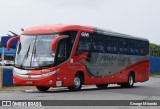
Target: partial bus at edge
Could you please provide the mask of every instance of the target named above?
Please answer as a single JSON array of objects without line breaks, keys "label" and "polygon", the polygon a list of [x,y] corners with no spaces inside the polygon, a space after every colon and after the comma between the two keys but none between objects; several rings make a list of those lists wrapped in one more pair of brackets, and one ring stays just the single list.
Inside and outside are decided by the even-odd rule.
[{"label": "partial bus at edge", "polygon": [[65,25],[59,24],[57,25],[48,25],[36,27],[25,29],[21,35],[12,38],[8,40],[7,45],[7,49],[10,50],[10,45],[14,40],[18,40],[16,51],[15,58],[13,73],[13,79],[14,85],[29,86],[35,86],[40,91],[47,91],[51,87],[68,87],[68,89],[73,91],[77,91],[81,89],[83,85],[95,85],[99,88],[106,88],[110,84],[116,84],[122,87],[126,87],[130,88],[133,87],[134,83],[140,82],[144,82],[149,80],[150,63],[149,52],[149,42],[147,39],[135,37],[110,31],[92,27],[76,25]]}]

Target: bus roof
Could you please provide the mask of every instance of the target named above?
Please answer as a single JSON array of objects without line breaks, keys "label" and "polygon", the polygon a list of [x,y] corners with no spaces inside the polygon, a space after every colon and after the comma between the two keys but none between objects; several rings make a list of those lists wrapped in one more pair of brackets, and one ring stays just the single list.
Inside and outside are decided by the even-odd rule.
[{"label": "bus roof", "polygon": [[93,32],[93,28],[88,26],[87,28],[87,26],[73,25],[58,24],[54,24],[56,25],[45,25],[41,26],[33,27],[30,28],[25,30],[22,34],[51,34],[65,31],[70,30],[86,30],[92,32]]},{"label": "bus roof", "polygon": [[127,38],[132,39],[143,40],[148,41],[148,40],[144,38],[136,37],[133,36],[120,33],[114,32],[110,30],[106,30],[93,27],[89,26],[73,25],[57,24],[53,25],[45,25],[41,26],[33,27],[30,28],[25,30],[22,34],[30,34],[34,35],[37,34],[35,35],[40,34],[51,34],[65,31],[70,30],[86,30],[90,32],[96,32],[101,34],[114,36],[119,37]]},{"label": "bus roof", "polygon": [[139,40],[148,41],[149,43],[149,40],[145,38],[137,37],[129,35],[116,32],[110,31],[112,30],[107,30],[96,28],[94,28],[94,32],[100,33],[101,34],[113,36],[125,38]]}]

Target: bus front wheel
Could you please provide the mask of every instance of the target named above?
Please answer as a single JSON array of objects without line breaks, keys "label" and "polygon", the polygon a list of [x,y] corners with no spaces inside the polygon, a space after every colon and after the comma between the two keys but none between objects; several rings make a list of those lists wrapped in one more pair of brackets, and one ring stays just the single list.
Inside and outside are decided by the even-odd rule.
[{"label": "bus front wheel", "polygon": [[39,91],[43,92],[47,91],[50,87],[37,86],[36,87]]},{"label": "bus front wheel", "polygon": [[81,90],[81,89],[83,82],[83,76],[80,74],[78,74],[74,77],[73,86],[68,87],[69,90],[72,91],[77,91]]}]

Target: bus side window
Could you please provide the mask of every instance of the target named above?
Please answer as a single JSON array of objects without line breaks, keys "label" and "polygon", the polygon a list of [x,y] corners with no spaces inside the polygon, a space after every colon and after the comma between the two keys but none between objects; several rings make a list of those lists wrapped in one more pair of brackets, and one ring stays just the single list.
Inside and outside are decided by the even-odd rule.
[{"label": "bus side window", "polygon": [[57,65],[63,62],[67,59],[67,58],[66,54],[67,56],[66,49],[66,39],[61,39],[58,44],[57,58],[57,64],[56,62]]},{"label": "bus side window", "polygon": [[129,45],[130,51],[130,55],[141,55],[140,52],[140,42],[137,40],[132,40],[134,39],[128,41],[130,42]]},{"label": "bus side window", "polygon": [[100,34],[94,34],[93,37],[93,50],[94,52],[105,53],[117,53],[118,51],[118,47],[117,49],[118,45],[117,47],[118,42],[117,38],[113,36],[106,35]]},{"label": "bus side window", "polygon": [[94,34],[92,40],[92,51],[94,52],[101,53],[105,53],[106,51],[106,47],[107,49],[106,44],[106,38],[102,35],[98,34]]},{"label": "bus side window", "polygon": [[140,54],[143,56],[149,54],[149,48],[148,50],[149,46],[149,43],[146,41],[141,41],[140,44]]},{"label": "bus side window", "polygon": [[149,53],[149,42],[145,41],[144,44],[145,42],[144,46],[146,47],[144,47],[145,53],[144,51],[145,55],[148,55]]},{"label": "bus side window", "polygon": [[92,43],[91,41],[91,37],[86,37],[80,36],[80,38],[77,46],[76,55],[78,55],[84,52],[88,52],[91,51],[91,47]]},{"label": "bus side window", "polygon": [[121,38],[120,37],[118,42],[120,43],[118,43],[119,51],[120,54],[128,54],[128,46],[127,39]]},{"label": "bus side window", "polygon": [[67,58],[68,60],[72,52],[72,50],[75,40],[76,37],[78,32],[76,31],[66,31],[60,34],[63,35],[67,35],[70,37],[63,39],[61,39],[58,44],[58,49],[56,55],[57,59],[56,63],[57,65],[67,60]]},{"label": "bus side window", "polygon": [[134,40],[130,40],[130,51],[131,55],[137,55],[137,51],[136,44]]},{"label": "bus side window", "polygon": [[66,49],[67,53],[67,58],[69,58],[71,54],[72,50],[75,40],[76,36],[77,38],[78,31],[67,31],[65,32],[64,32],[60,35],[68,35],[69,37],[67,40],[66,44],[67,46],[67,51]]},{"label": "bus side window", "polygon": [[118,44],[117,46],[118,42],[118,39],[114,36],[107,36],[107,49],[108,51],[106,52],[111,53],[118,53]]}]

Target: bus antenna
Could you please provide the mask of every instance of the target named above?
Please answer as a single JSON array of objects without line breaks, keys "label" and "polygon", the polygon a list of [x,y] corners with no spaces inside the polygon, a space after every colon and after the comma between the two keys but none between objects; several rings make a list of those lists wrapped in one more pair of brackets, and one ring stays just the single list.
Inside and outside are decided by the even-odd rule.
[{"label": "bus antenna", "polygon": [[21,28],[21,31],[24,31],[24,28]]},{"label": "bus antenna", "polygon": [[11,31],[8,31],[13,34],[13,37],[18,36],[19,36],[19,35]]},{"label": "bus antenna", "polygon": [[14,37],[12,35],[8,34],[6,35]]}]

